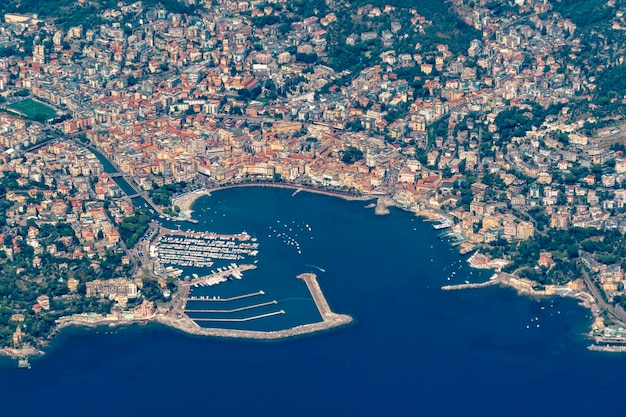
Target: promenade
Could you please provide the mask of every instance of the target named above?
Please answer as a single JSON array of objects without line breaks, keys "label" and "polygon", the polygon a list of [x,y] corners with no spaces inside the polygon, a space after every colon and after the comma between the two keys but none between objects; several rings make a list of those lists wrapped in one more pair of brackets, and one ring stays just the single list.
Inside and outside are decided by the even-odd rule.
[{"label": "promenade", "polygon": [[336,197],[352,201],[365,201],[374,199],[377,196],[357,196],[350,194],[337,191],[323,189],[311,186],[305,185],[285,183],[259,182],[251,182],[249,183],[238,183],[226,184],[210,187],[205,189],[188,192],[172,198],[172,206],[178,206],[185,220],[189,220],[193,212],[191,208],[196,200],[204,196],[210,196],[212,192],[226,189],[244,187],[266,187],[290,189],[294,190],[292,197],[302,191]]}]

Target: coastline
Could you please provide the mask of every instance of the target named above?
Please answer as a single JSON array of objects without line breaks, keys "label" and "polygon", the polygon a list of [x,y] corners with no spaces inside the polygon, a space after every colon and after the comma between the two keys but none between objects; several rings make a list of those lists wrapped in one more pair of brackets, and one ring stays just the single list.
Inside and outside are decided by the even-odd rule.
[{"label": "coastline", "polygon": [[[268,331],[262,331],[215,328],[204,328],[199,326],[191,319],[187,317],[174,317],[164,314],[156,314],[149,318],[127,319],[118,319],[98,318],[90,319],[80,316],[67,316],[58,324],[53,335],[65,328],[74,327],[91,328],[107,327],[111,328],[132,325],[146,325],[150,323],[158,323],[191,335],[238,339],[267,340],[279,340],[301,335],[315,333],[346,325],[354,321],[350,315],[333,313],[333,317],[319,322],[300,325],[287,329]],[[31,354],[20,353],[16,355],[5,354],[14,358],[21,356],[33,356],[45,353],[32,348]],[[5,348],[5,350],[16,351],[18,350]]]},{"label": "coastline", "polygon": [[398,207],[398,206],[395,201],[389,198],[385,197],[378,197],[375,207],[375,214],[381,216],[390,214],[389,206],[390,207]]},{"label": "coastline", "polygon": [[580,289],[583,284],[583,280],[579,279],[562,286],[552,285],[543,286],[542,289],[535,289],[537,284],[533,281],[503,272],[499,269],[503,265],[476,265],[473,259],[477,252],[466,261],[472,268],[491,269],[499,266],[490,280],[478,283],[470,283],[442,286],[441,289],[445,291],[482,288],[495,285],[512,288],[516,291],[518,296],[528,296],[536,299],[543,298],[549,298],[557,296],[578,299],[578,304],[591,312],[594,320],[589,331],[583,335],[595,342],[587,346],[588,350],[616,353],[626,353],[626,340],[616,339],[610,340],[597,333],[601,328],[597,323],[603,319],[602,315],[603,311],[590,293]]},{"label": "coastline", "polygon": [[[339,198],[350,201],[370,201],[379,197],[371,195],[356,196],[338,191],[327,190],[315,187],[288,183],[254,182],[256,183],[234,183],[211,187],[183,194],[172,199],[172,206],[178,206],[182,216],[175,220],[190,220],[193,212],[191,208],[198,199],[204,196],[210,196],[213,192],[232,188],[251,187],[264,187],[290,189],[295,190],[294,195],[302,191]],[[397,206],[394,202],[388,206]]]},{"label": "coastline", "polygon": [[32,346],[25,346],[27,347],[17,348],[5,347],[0,349],[0,356],[2,356],[10,358],[15,359],[23,357],[31,357],[40,356],[45,354],[45,352]]},{"label": "coastline", "polygon": [[[61,330],[67,327],[83,327],[88,328],[124,326],[138,324],[158,323],[191,335],[236,339],[277,340],[321,332],[350,324],[355,320],[350,315],[334,313],[328,305],[314,274],[307,273],[296,276],[305,282],[322,317],[322,322],[309,323],[279,330],[263,331],[202,327],[183,313],[171,314],[156,313],[149,317],[133,318],[121,314],[97,315],[85,314],[63,317],[57,320],[57,325],[49,337],[48,342]],[[336,197],[351,201],[365,201],[377,199],[369,207],[375,206],[376,215],[390,214],[388,207],[395,207],[411,212],[427,221],[442,217],[436,211],[426,210],[417,212],[397,204],[392,198],[381,196],[355,196],[339,192],[285,183],[237,183],[203,189],[181,195],[171,202],[181,207],[181,213],[188,213],[188,217],[175,220],[191,220],[191,207],[200,197],[210,196],[212,192],[237,187],[266,187],[294,189],[293,196],[302,191]],[[500,271],[507,262],[498,259],[488,263],[476,262],[480,252],[475,252],[466,260],[470,267],[480,269],[496,269],[495,273],[491,280],[480,283],[471,283],[443,286],[441,290],[455,290],[485,287],[495,285],[514,288],[518,295],[525,295],[533,297],[551,297],[555,295],[574,298],[580,301],[580,305],[586,307],[592,312],[594,319],[600,318],[602,312],[589,292],[581,291],[575,292],[568,288],[567,292],[559,293],[555,287],[549,291],[534,289],[535,282]],[[43,355],[44,351],[28,346],[20,349],[8,348],[0,349],[0,355],[16,358]],[[626,352],[626,346],[606,345],[592,345],[587,348],[595,351]],[[599,343],[603,342],[601,337],[593,333],[593,329],[585,335]]]},{"label": "coastline", "polygon": [[[321,322],[310,323],[296,326],[291,328],[273,331],[258,331],[212,328],[203,328],[183,314],[181,318],[157,313],[150,317],[135,318],[125,317],[121,314],[96,315],[85,313],[79,315],[67,316],[57,319],[55,328],[41,346],[45,346],[61,330],[68,327],[96,328],[101,327],[114,327],[138,324],[144,325],[154,322],[194,335],[239,339],[276,340],[325,331],[350,324],[354,321],[350,315],[334,313],[330,309],[317,282],[315,274],[302,274],[297,277],[305,282],[314,299],[322,318]],[[210,196],[212,192],[230,188],[247,187],[266,187],[295,189],[293,196],[301,191],[341,198],[350,201],[368,201],[378,198],[374,196],[356,196],[344,193],[287,183],[237,183],[217,186],[184,194],[172,200],[172,205],[178,205],[184,215],[173,220],[191,221],[191,207],[200,197]],[[44,351],[31,346],[24,346],[20,348],[5,347],[0,349],[0,355],[15,359],[33,357],[43,355]],[[386,204],[395,206],[394,202],[390,200]]]},{"label": "coastline", "polygon": [[[191,335],[238,339],[265,340],[277,340],[326,331],[347,325],[354,321],[350,315],[336,313],[332,311],[317,281],[317,276],[312,273],[306,273],[296,276],[306,284],[320,314],[322,321],[295,326],[287,329],[266,331],[214,328],[201,327],[189,317],[180,313],[175,316],[171,314],[156,313],[149,317],[129,317],[119,314],[98,315],[85,313],[58,318],[56,325],[48,340],[52,339],[62,329],[70,327],[82,327],[89,328],[126,326],[135,324],[144,325],[151,323],[158,323]],[[45,352],[32,348],[26,349],[16,349],[4,348],[0,353],[13,358],[36,356]]]}]

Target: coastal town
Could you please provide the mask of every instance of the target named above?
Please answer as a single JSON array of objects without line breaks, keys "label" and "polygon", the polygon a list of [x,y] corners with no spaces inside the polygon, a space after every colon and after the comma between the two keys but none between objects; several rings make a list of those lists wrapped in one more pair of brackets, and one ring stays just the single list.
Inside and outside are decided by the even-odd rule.
[{"label": "coastal town", "polygon": [[[496,269],[508,277],[497,281],[534,296],[572,295],[581,299],[596,315],[591,334],[599,344],[626,344],[626,275],[626,188],[625,87],[617,81],[624,67],[624,12],[611,1],[598,6],[603,12],[602,29],[614,33],[613,43],[580,22],[580,16],[551,1],[517,0],[509,5],[484,1],[453,0],[445,13],[426,1],[423,10],[378,2],[180,2],[103,2],[97,18],[74,23],[28,11],[5,10],[0,29],[0,344],[6,354],[27,355],[39,351],[57,330],[67,325],[157,321],[188,330],[194,323],[180,316],[186,283],[161,264],[210,268],[215,258],[235,263],[258,249],[258,245],[206,237],[160,234],[159,218],[192,221],[191,205],[199,196],[224,187],[258,184],[290,187],[352,198],[375,199],[379,215],[392,205],[428,219],[465,254],[471,253],[473,267]],[[332,327],[349,323],[349,317],[332,313],[325,302],[316,302]],[[306,275],[308,288],[322,294],[315,279]]]}]

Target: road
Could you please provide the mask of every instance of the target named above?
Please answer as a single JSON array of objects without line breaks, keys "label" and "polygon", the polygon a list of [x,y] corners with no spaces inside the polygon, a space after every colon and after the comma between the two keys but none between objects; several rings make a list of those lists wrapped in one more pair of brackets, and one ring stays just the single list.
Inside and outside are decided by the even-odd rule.
[{"label": "road", "polygon": [[620,322],[621,325],[626,325],[626,312],[621,309],[617,309],[613,306],[606,303],[601,294],[599,290],[589,275],[586,269],[583,266],[582,270],[583,278],[588,289],[598,305],[602,309],[606,310],[610,317]]}]

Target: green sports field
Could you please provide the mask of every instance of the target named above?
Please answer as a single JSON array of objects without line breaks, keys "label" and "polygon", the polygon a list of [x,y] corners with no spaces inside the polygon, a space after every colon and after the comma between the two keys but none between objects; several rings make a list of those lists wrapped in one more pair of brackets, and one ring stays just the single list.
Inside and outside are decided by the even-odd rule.
[{"label": "green sports field", "polygon": [[51,107],[39,102],[32,99],[25,99],[25,100],[18,102],[12,104],[7,107],[19,112],[23,114],[30,119],[43,121],[56,117],[57,115],[56,111]]}]

